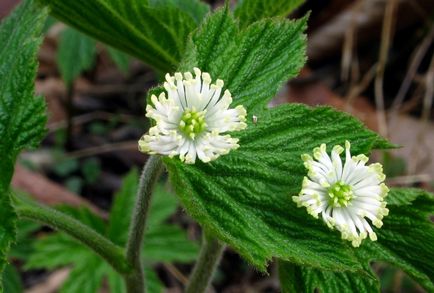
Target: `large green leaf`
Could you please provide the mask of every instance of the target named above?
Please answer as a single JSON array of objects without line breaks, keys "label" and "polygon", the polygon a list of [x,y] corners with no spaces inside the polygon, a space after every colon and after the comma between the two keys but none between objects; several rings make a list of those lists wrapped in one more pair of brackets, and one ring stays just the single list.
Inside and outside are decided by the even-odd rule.
[{"label": "large green leaf", "polygon": [[197,32],[193,34],[187,48],[186,56],[181,65],[181,71],[191,71],[194,66],[198,67],[203,71],[209,72],[214,79],[219,78],[224,80],[226,88],[230,90],[234,99],[234,105],[242,104],[249,110],[249,114],[254,114],[265,107],[268,101],[273,98],[283,83],[292,77],[296,76],[305,62],[306,37],[304,33],[306,26],[306,18],[296,21],[291,21],[279,19],[267,19],[256,23],[241,31],[237,29],[236,21],[225,8],[207,18]]},{"label": "large green leaf", "polygon": [[430,292],[434,292],[433,278],[434,274],[434,266],[432,262],[434,255],[433,245],[434,241],[434,227],[429,218],[434,212],[434,196],[422,190],[405,188],[392,188],[387,199],[390,211],[389,216],[384,218],[384,226],[376,231],[378,238],[378,242],[366,242],[359,248],[353,249],[365,268],[365,273],[339,272],[326,271],[282,262],[279,265],[279,274],[283,292],[313,292],[317,289],[324,293],[345,292],[351,291],[356,288],[358,292],[379,292],[379,282],[373,277],[369,265],[371,261],[378,261],[387,262],[403,270]]},{"label": "large green leaf", "polygon": [[90,38],[74,29],[68,27],[61,33],[57,57],[57,62],[63,79],[69,86],[82,72],[91,68],[94,62],[96,54],[96,42]]},{"label": "large green leaf", "polygon": [[304,153],[310,153],[312,149],[322,143],[327,143],[329,148],[336,144],[343,144],[345,140],[351,140],[353,147],[353,153],[368,153],[371,148],[384,144],[378,135],[368,130],[358,121],[343,113],[325,107],[311,108],[302,105],[292,104],[261,112],[256,125],[250,124],[245,131],[238,133],[240,148],[208,164],[198,163],[194,165],[186,165],[175,159],[164,159],[176,190],[188,212],[205,228],[230,245],[251,262],[264,270],[267,261],[273,256],[298,263],[331,269],[354,269],[361,268],[351,249],[340,237],[339,233],[330,231],[322,222],[311,217],[292,202],[291,197],[299,192],[302,180],[306,173],[300,156]]},{"label": "large green leaf", "polygon": [[274,1],[266,0],[240,0],[235,10],[235,16],[239,18],[241,26],[245,26],[263,18],[279,16],[286,16],[292,12],[296,8],[304,2],[304,0],[272,0]]},{"label": "large green leaf", "polygon": [[0,148],[0,273],[6,261],[5,256],[11,243],[15,237],[15,226],[16,216],[10,203],[9,190],[10,181],[12,177],[17,154],[23,149],[37,146],[45,133],[45,124],[46,120],[44,100],[40,97],[34,98],[34,82],[37,67],[36,54],[41,40],[40,35],[47,14],[47,10],[37,10],[31,1],[23,1],[22,5],[17,8],[0,26]]},{"label": "large green leaf", "polygon": [[42,3],[49,6],[53,15],[64,22],[97,39],[140,59],[146,63],[161,71],[169,71],[177,65],[184,51],[185,43],[188,35],[196,26],[196,22],[189,14],[172,3],[178,1],[166,1],[167,5],[161,6],[150,6],[147,0],[95,0],[91,1],[85,0],[37,0]]}]

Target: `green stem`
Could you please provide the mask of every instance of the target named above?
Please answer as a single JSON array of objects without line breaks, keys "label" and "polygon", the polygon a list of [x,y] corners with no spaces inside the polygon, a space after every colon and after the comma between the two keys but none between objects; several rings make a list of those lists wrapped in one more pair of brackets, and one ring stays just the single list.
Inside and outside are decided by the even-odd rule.
[{"label": "green stem", "polygon": [[89,227],[83,224],[79,221],[57,210],[47,207],[28,202],[15,196],[14,206],[19,217],[26,218],[45,224],[53,228],[64,232],[78,240],[93,250],[108,262],[117,271],[122,274],[126,274],[132,269],[125,260],[123,253],[123,249],[113,243],[108,239],[103,236]]},{"label": "green stem", "polygon": [[126,249],[126,256],[127,262],[131,265],[133,269],[131,273],[125,276],[125,280],[127,288],[127,292],[132,293],[141,293],[145,292],[145,281],[141,257],[141,253],[144,239],[144,235],[146,224],[147,215],[153,190],[156,182],[163,168],[162,160],[156,156],[151,156],[144,167],[141,175],[140,180],[133,217],[130,226],[128,239]]},{"label": "green stem", "polygon": [[224,250],[224,245],[220,243],[217,239],[211,237],[204,234],[200,253],[199,257],[191,274],[187,285],[184,293],[201,293],[205,292],[210,284],[215,271],[219,263]]}]

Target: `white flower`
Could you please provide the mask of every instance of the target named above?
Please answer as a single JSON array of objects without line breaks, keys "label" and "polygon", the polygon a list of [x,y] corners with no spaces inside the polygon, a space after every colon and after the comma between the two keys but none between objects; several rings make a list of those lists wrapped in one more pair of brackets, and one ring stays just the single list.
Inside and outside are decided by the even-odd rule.
[{"label": "white flower", "polygon": [[166,155],[173,157],[179,155],[180,160],[190,164],[195,163],[197,157],[205,163],[215,159],[239,147],[238,140],[225,133],[231,131],[238,131],[246,128],[246,109],[240,105],[232,109],[228,109],[232,101],[231,93],[227,90],[221,95],[224,82],[219,79],[213,85],[210,75],[205,72],[201,72],[198,68],[194,68],[195,78],[189,71],[183,74],[175,72],[174,76],[167,74],[164,86],[167,92],[167,97],[165,92],[161,93],[158,98],[154,95],[150,96],[153,106],[148,105],[146,109],[146,116],[155,120],[156,124],[139,141],[139,150],[146,153]]},{"label": "white flower", "polygon": [[342,238],[351,241],[354,247],[358,247],[368,235],[373,242],[378,238],[367,220],[369,219],[375,227],[380,228],[382,224],[382,218],[389,213],[384,200],[389,190],[383,182],[385,178],[381,164],[377,163],[365,165],[369,158],[364,155],[350,156],[350,143],[346,141],[345,145],[346,157],[344,166],[339,155],[345,150],[339,145],[334,147],[331,153],[331,157],[327,154],[325,143],[314,149],[313,154],[314,158],[307,154],[301,155],[305,166],[308,170],[308,177],[304,177],[301,191],[298,196],[292,197],[298,206],[303,206],[307,208],[308,213],[316,218],[320,214],[325,223],[331,228],[335,228],[341,232]]}]

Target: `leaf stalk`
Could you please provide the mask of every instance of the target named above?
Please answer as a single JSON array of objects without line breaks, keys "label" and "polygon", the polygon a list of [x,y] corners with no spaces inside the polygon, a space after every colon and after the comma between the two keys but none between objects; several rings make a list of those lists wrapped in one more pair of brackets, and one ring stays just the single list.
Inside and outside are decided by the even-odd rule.
[{"label": "leaf stalk", "polygon": [[225,246],[216,239],[204,233],[203,238],[200,254],[198,259],[192,272],[190,276],[189,281],[185,289],[185,293],[202,293],[206,291],[212,280],[212,278],[222,256]]},{"label": "leaf stalk", "polygon": [[55,209],[27,201],[18,197],[14,197],[14,203],[15,209],[19,217],[36,221],[49,226],[53,228],[64,232],[76,239],[94,251],[104,259],[117,271],[122,274],[126,274],[130,272],[132,268],[125,260],[123,248],[118,246],[102,235],[86,225],[66,214]]},{"label": "leaf stalk", "polygon": [[159,156],[151,156],[146,163],[141,174],[134,212],[132,220],[130,224],[129,233],[126,249],[126,259],[133,269],[130,274],[124,275],[128,293],[145,293],[145,280],[141,258],[141,254],[144,238],[144,233],[146,226],[148,210],[149,210],[151,198],[155,185],[163,168],[163,164]]}]

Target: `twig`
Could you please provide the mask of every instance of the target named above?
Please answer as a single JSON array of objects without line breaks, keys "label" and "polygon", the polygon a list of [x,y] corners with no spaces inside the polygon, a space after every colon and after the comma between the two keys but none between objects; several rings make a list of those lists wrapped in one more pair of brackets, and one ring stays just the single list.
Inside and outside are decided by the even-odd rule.
[{"label": "twig", "polygon": [[361,7],[362,1],[358,1],[355,5],[351,7],[351,16],[352,16],[350,24],[348,28],[345,32],[345,35],[342,52],[343,51],[341,63],[341,81],[348,81],[353,58],[355,40],[355,36],[356,36],[355,32],[357,25],[356,19],[358,14]]},{"label": "twig", "polygon": [[[118,114],[102,111],[96,111],[73,117],[72,122],[75,126],[90,122],[96,120],[108,120],[108,121],[113,119],[113,117],[119,118],[121,122],[127,123],[132,122],[130,121],[136,117],[126,114]],[[67,127],[67,122],[64,120],[50,123],[47,127],[49,132],[56,131],[58,129]]]},{"label": "twig", "polygon": [[164,263],[164,267],[180,282],[185,286],[188,282],[188,278],[177,269],[173,264],[169,263]]},{"label": "twig", "polygon": [[105,144],[100,146],[92,147],[72,152],[67,153],[65,157],[66,158],[75,158],[75,159],[79,158],[92,156],[100,154],[112,152],[122,150],[137,150],[138,144],[137,146],[137,141],[126,141],[122,142],[109,144]]},{"label": "twig", "polygon": [[65,106],[67,114],[66,129],[66,147],[67,149],[71,149],[72,145],[72,137],[73,125],[74,107],[73,103],[74,89],[74,85],[72,82],[71,84],[67,86],[67,90],[66,97]]},{"label": "twig", "polygon": [[377,109],[377,114],[380,134],[387,138],[387,126],[385,114],[384,100],[383,85],[385,66],[388,58],[388,52],[390,47],[390,43],[392,38],[392,31],[395,15],[396,14],[397,0],[389,0],[386,5],[383,25],[382,34],[382,39],[380,49],[379,58],[376,75],[375,82],[375,98]]},{"label": "twig", "polygon": [[424,97],[423,108],[422,113],[422,117],[421,117],[424,124],[424,129],[428,123],[431,110],[433,102],[434,90],[434,53],[431,59],[430,66],[427,73],[426,72],[425,83],[426,89]]},{"label": "twig", "polygon": [[348,107],[350,107],[355,98],[361,94],[369,85],[373,79],[375,75],[376,71],[376,68],[377,64],[374,64],[365,74],[360,82],[356,85],[352,87],[351,88],[346,98],[347,106]]},{"label": "twig", "polygon": [[[431,59],[430,65],[425,77],[425,93],[423,103],[422,115],[421,118],[422,122],[422,126],[418,133],[416,140],[416,144],[413,145],[413,150],[414,156],[411,160],[416,164],[410,165],[409,170],[410,174],[416,172],[418,165],[427,163],[432,160],[429,152],[421,152],[421,147],[427,147],[426,143],[423,138],[424,138],[429,125],[429,118],[433,101],[434,91],[434,53]],[[421,159],[424,154],[427,157]]]},{"label": "twig", "polygon": [[410,64],[409,68],[398,92],[393,102],[391,109],[391,115],[392,117],[397,114],[398,110],[401,106],[406,95],[410,87],[420,65],[422,61],[434,38],[434,24],[428,33],[421,43],[416,49]]},{"label": "twig", "polygon": [[393,185],[411,185],[416,183],[420,183],[429,182],[433,179],[429,174],[416,174],[418,175],[414,175],[400,176],[394,177],[387,180],[388,184]]},{"label": "twig", "polygon": [[153,78],[148,78],[135,84],[129,85],[122,84],[106,85],[100,85],[87,88],[81,88],[76,90],[77,93],[84,95],[98,96],[99,97],[110,95],[111,96],[116,96],[120,94],[135,94],[142,93],[145,91],[144,87],[144,83],[152,81]]},{"label": "twig", "polygon": [[418,82],[416,87],[412,94],[410,99],[408,101],[404,101],[397,111],[397,113],[392,113],[390,117],[389,121],[393,121],[397,116],[399,114],[404,114],[408,113],[413,110],[418,106],[420,105],[420,103],[423,99],[423,98],[425,91],[425,81],[421,82]]}]

